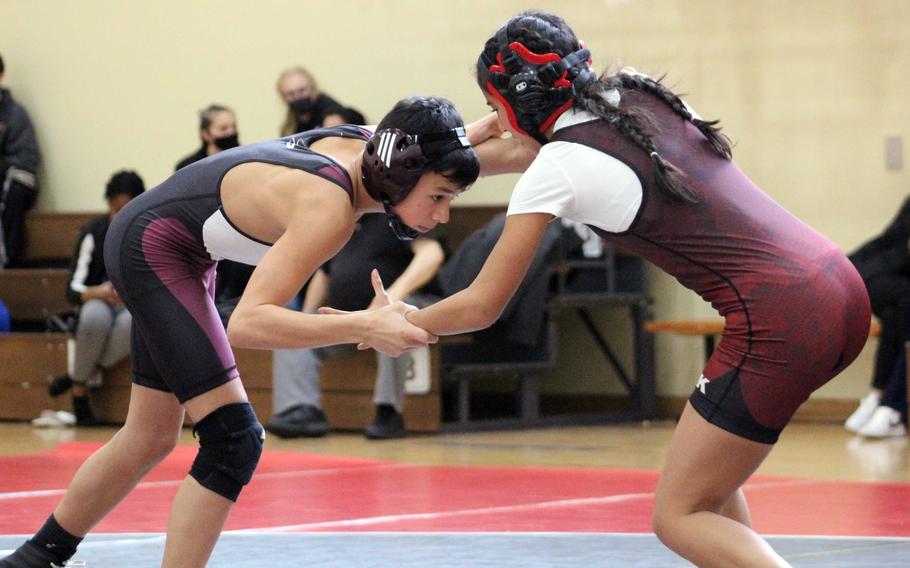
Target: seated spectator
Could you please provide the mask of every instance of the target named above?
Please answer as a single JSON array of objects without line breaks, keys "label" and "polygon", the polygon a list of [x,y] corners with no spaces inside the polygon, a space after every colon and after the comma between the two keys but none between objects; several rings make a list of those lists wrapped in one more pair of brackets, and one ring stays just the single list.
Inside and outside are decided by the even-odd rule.
[{"label": "seated spectator", "polygon": [[201,147],[194,153],[189,155],[176,164],[176,171],[180,169],[221,151],[240,146],[239,141],[235,114],[230,108],[216,104],[212,104],[199,112],[199,135],[201,142]]},{"label": "seated spectator", "polygon": [[[384,214],[368,214],[361,218],[351,239],[339,253],[311,279],[304,303],[304,310],[311,312],[324,305],[344,310],[361,310],[373,306],[374,294],[369,275],[375,267],[384,280],[392,283],[386,290],[392,301],[402,300],[417,307],[425,307],[438,299],[438,291],[430,284],[444,260],[443,248],[432,234],[425,234],[413,241],[399,241],[392,231]],[[273,392],[273,415],[267,426],[268,430],[281,437],[315,437],[325,435],[330,427],[321,407],[320,371],[322,358],[332,349],[295,349],[274,351]],[[377,352],[378,366],[373,401],[376,406],[375,421],[364,431],[368,439],[400,438],[406,433],[403,417],[404,385],[413,366],[415,354],[406,353],[395,359]]]},{"label": "seated spectator", "polygon": [[[32,123],[26,110],[14,100],[9,90],[0,86],[0,269],[16,262],[23,252],[25,237],[25,214],[35,203],[38,190],[36,174],[40,161],[40,153]],[[0,57],[0,85],[2,85],[5,69],[2,57]]]},{"label": "seated spectator", "polygon": [[346,124],[362,125],[366,123],[364,116],[354,108],[346,107],[320,91],[314,77],[304,67],[294,66],[283,71],[279,76],[276,87],[279,95],[288,107],[285,119],[280,132],[284,136],[313,129]]},{"label": "seated spectator", "polygon": [[131,318],[108,279],[103,258],[104,240],[111,221],[126,204],[145,190],[143,181],[134,171],[121,171],[114,174],[107,183],[105,194],[109,213],[93,220],[82,229],[70,270],[70,277],[66,293],[70,301],[80,309],[74,335],[74,360],[69,374],[54,379],[49,386],[51,396],[57,397],[72,388],[74,413],[77,425],[92,425],[97,423],[90,403],[89,388],[100,386],[101,372],[114,366],[128,356],[130,348]]},{"label": "seated spectator", "polygon": [[[881,332],[878,342],[870,392],[862,399],[858,408],[845,422],[846,429],[857,433],[872,418],[880,404],[905,348],[905,344],[910,338],[910,253],[907,248],[910,237],[910,196],[904,202],[897,215],[883,232],[863,245],[849,256],[866,284],[873,312],[881,324]],[[884,411],[878,414],[894,416]]]}]

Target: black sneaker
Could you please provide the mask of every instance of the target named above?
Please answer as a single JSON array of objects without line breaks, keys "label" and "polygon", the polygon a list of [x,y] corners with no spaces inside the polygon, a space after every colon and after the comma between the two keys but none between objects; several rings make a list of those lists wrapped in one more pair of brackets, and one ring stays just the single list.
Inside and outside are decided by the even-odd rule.
[{"label": "black sneaker", "polygon": [[92,409],[89,397],[87,396],[73,396],[73,402],[74,414],[76,418],[76,426],[97,426],[104,424],[96,418]]},{"label": "black sneaker", "polygon": [[272,417],[266,425],[266,430],[282,438],[311,437],[321,437],[326,435],[330,428],[327,418],[321,409],[315,406],[302,404],[290,408]]},{"label": "black sneaker", "polygon": [[72,388],[73,382],[72,378],[68,375],[63,375],[54,378],[48,386],[48,391],[50,396],[55,398],[63,394]]},{"label": "black sneaker", "polygon": [[62,568],[66,566],[65,562],[57,564],[55,558],[49,555],[43,550],[29,542],[25,542],[10,555],[0,559],[0,568]]},{"label": "black sneaker", "polygon": [[406,436],[406,431],[402,414],[397,411],[393,405],[381,404],[377,406],[376,418],[373,423],[365,430],[364,435],[369,439],[388,439],[401,438]]}]

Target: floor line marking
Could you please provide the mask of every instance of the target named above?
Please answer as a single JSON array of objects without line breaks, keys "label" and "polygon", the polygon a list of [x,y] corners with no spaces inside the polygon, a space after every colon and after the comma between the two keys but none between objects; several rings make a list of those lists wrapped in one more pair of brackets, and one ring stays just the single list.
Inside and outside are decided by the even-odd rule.
[{"label": "floor line marking", "polygon": [[586,498],[558,500],[511,505],[426,513],[417,513],[394,515],[389,515],[332,521],[325,521],[265,528],[239,529],[225,532],[234,533],[273,531],[277,532],[352,526],[365,526],[407,520],[447,518],[479,514],[535,510],[580,505],[603,504],[653,498],[654,494],[650,492],[645,492]]}]

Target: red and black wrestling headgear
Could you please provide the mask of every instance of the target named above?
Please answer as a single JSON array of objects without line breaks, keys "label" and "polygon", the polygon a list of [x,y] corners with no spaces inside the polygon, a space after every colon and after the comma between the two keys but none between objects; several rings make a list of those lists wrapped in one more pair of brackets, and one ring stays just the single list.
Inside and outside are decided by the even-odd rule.
[{"label": "red and black wrestling headgear", "polygon": [[554,52],[544,53],[535,53],[518,41],[509,42],[507,24],[496,32],[497,52],[494,60],[485,52],[480,55],[480,62],[487,74],[486,91],[503,104],[513,128],[534,138],[543,145],[547,142],[544,133],[564,111],[571,107],[578,93],[596,80],[596,75],[590,67],[590,51],[580,44],[579,49],[564,56]]}]

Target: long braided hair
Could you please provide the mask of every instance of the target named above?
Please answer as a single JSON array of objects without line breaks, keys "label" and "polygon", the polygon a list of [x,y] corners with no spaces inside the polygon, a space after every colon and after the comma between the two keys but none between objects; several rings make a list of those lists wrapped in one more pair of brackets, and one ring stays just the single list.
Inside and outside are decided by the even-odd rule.
[{"label": "long braided hair", "polygon": [[[573,100],[572,106],[586,110],[608,122],[630,141],[649,155],[655,170],[656,185],[665,195],[677,201],[696,203],[700,200],[680,170],[661,156],[651,137],[658,129],[654,121],[646,111],[631,106],[621,107],[618,103],[624,91],[633,90],[647,93],[666,103],[676,114],[695,125],[708,141],[715,152],[727,159],[732,155],[729,138],[722,133],[717,120],[707,121],[695,117],[679,97],[657,80],[638,74],[619,73],[611,76],[604,74],[597,78],[591,73],[588,81],[573,81],[572,85],[546,84],[543,80],[539,85],[549,96],[553,110],[558,111],[559,103],[568,98]],[[508,111],[518,114],[523,112],[521,96],[514,96],[503,86],[508,83],[509,68],[490,64],[512,56],[503,52],[503,37],[507,37],[509,42],[517,42],[535,54],[557,54],[564,58],[585,48],[562,17],[540,11],[527,11],[514,17],[486,42],[477,64],[477,81],[481,88],[494,94],[500,93],[500,100],[512,106]],[[589,62],[574,65],[576,69],[568,69],[570,76],[584,76]],[[542,98],[538,96],[533,101],[536,106]],[[527,113],[520,115],[527,121]],[[540,109],[534,109],[540,117]]]}]

